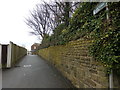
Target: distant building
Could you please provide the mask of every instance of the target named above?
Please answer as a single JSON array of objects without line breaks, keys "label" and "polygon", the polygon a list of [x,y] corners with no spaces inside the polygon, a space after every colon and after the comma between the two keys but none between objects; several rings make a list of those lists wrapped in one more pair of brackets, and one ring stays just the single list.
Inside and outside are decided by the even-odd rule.
[{"label": "distant building", "polygon": [[40,44],[38,43],[34,43],[31,47],[31,53],[32,55],[35,54],[37,53],[34,51],[38,50]]}]

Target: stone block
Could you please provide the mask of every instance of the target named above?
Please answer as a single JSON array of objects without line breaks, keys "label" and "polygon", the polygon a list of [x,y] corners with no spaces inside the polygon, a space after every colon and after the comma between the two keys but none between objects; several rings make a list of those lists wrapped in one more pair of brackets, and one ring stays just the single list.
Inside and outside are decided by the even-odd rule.
[{"label": "stone block", "polygon": [[88,48],[92,42],[92,40],[79,39],[79,40],[69,42],[69,43],[65,45],[55,46],[50,47],[45,49],[41,49],[39,52],[40,55],[47,60],[56,66],[66,78],[67,77],[74,85],[75,86],[79,88],[95,88],[108,87],[108,78],[106,78],[104,70],[106,69],[102,66],[103,65],[98,63],[100,62],[95,61],[89,54],[89,50]]}]

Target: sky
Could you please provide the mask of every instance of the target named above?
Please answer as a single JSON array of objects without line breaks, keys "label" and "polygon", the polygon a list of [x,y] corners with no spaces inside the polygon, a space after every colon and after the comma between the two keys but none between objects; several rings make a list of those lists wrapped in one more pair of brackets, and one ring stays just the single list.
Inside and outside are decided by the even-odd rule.
[{"label": "sky", "polygon": [[25,21],[25,17],[26,18],[30,15],[29,11],[30,11],[34,8],[36,4],[41,3],[41,0],[0,0],[0,44],[9,44],[10,40],[11,41],[16,44],[20,46],[23,46],[29,50],[31,49],[31,45],[35,43],[40,43],[40,41],[37,36],[33,35],[32,36],[29,32],[33,30],[27,26],[24,21]]},{"label": "sky", "polygon": [[[0,0],[0,44],[9,44],[10,40],[11,41],[16,44],[20,46],[24,46],[29,50],[31,49],[31,45],[35,43],[40,43],[40,41],[37,36],[33,35],[32,35],[28,32],[30,32],[33,30],[29,28],[28,27],[25,23],[25,18],[29,17],[30,13],[28,12],[34,9],[35,5],[41,3],[42,0]],[[44,1],[50,2],[50,0],[46,0]]]}]

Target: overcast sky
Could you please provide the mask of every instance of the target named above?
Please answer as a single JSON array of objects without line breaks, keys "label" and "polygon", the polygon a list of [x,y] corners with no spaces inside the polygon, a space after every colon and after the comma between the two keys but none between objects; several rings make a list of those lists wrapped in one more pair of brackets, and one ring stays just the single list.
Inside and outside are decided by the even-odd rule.
[{"label": "overcast sky", "polygon": [[29,16],[29,11],[33,9],[34,8],[36,4],[41,3],[41,0],[0,0],[0,43],[3,44],[7,44],[11,41],[21,46],[25,46],[29,51],[31,46],[34,43],[39,43],[40,41],[36,36],[32,35],[29,32],[33,29],[28,28],[28,26],[24,23],[25,19],[25,17]]}]

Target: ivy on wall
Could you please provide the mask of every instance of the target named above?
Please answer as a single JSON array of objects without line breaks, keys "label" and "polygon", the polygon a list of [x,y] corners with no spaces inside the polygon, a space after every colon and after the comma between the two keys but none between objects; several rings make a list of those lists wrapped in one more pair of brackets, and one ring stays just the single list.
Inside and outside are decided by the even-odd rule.
[{"label": "ivy on wall", "polygon": [[[93,15],[93,10],[97,4],[98,3],[94,3],[84,2],[86,3],[81,3],[79,7],[75,12],[72,17],[71,17],[69,22],[69,26],[67,27],[63,24],[62,24],[55,29],[54,33],[50,36],[48,36],[45,42],[44,44],[43,42],[43,48],[50,47],[48,46],[60,45],[65,44],[70,41],[79,39],[87,36],[89,39],[93,39],[94,42],[93,43],[90,48],[90,52],[91,54],[95,59],[96,60],[101,61],[107,67],[108,73],[112,70],[110,69],[116,70],[117,73],[120,74],[120,2],[114,2],[108,3],[109,11],[107,12],[105,8],[96,15]],[[109,20],[106,19],[106,13],[110,13],[109,14]]]},{"label": "ivy on wall", "polygon": [[103,64],[104,62],[105,68],[106,66],[109,74],[111,70],[114,70],[118,73],[116,74],[120,74],[120,10],[119,12],[120,8],[120,2],[116,2],[118,3],[108,3],[109,7],[109,19],[105,21],[106,20],[102,21],[101,18],[103,18],[103,16],[97,19],[101,21],[100,23],[99,21],[99,26],[98,30],[101,32],[98,32],[96,31],[97,27],[94,31],[94,40],[93,44],[90,49],[91,53],[95,59],[102,62]]}]

